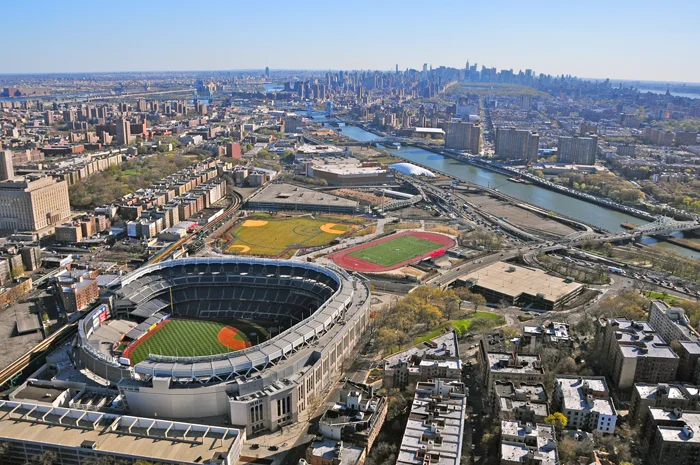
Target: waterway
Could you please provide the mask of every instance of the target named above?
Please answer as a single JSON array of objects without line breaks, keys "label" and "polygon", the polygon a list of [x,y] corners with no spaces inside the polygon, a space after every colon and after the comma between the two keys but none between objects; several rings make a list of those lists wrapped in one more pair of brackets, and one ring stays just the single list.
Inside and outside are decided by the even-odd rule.
[{"label": "waterway", "polygon": [[[406,146],[399,149],[387,149],[390,153],[430,168],[482,186],[497,189],[503,193],[541,207],[603,228],[613,232],[619,232],[623,230],[621,223],[645,224],[645,220],[556,192],[535,185],[511,182],[507,176],[416,147]],[[350,138],[362,142],[370,142],[381,137],[359,127],[353,126],[342,126],[341,133]],[[643,241],[686,256],[700,259],[699,253],[665,242],[661,242],[646,236]]]}]

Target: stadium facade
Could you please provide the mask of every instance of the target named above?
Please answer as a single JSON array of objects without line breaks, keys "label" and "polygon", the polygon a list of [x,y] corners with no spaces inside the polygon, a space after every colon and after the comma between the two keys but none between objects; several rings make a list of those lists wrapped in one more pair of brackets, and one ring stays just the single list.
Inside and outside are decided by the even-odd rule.
[{"label": "stadium facade", "polygon": [[[344,363],[369,323],[369,287],[343,270],[302,262],[221,256],[216,257],[179,259],[145,266],[123,278],[121,286],[115,293],[111,306],[99,306],[81,321],[74,356],[78,364],[117,387],[130,414],[139,416],[178,419],[217,417],[227,417],[231,424],[245,429],[247,434],[276,430],[301,419],[316,397],[340,375]],[[188,357],[152,354],[134,365],[114,350],[124,340],[138,340],[169,317],[204,319],[229,318],[266,320],[286,322],[285,328],[268,340],[246,349],[215,355]]]}]

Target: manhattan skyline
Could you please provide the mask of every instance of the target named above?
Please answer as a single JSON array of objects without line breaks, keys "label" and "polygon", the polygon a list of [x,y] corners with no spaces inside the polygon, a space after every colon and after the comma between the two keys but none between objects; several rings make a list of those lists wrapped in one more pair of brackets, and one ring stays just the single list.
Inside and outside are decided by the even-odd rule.
[{"label": "manhattan skyline", "polygon": [[[247,4],[234,5],[218,1],[204,2],[196,12],[184,1],[95,5],[85,2],[72,2],[72,9],[41,1],[30,7],[18,3],[6,6],[6,17],[14,19],[5,26],[6,36],[17,38],[0,52],[0,74],[194,70],[297,69],[345,69],[390,70],[397,64],[400,70],[421,68],[423,64],[463,68],[466,61],[500,69],[531,69],[544,74],[639,81],[700,82],[700,63],[687,57],[690,45],[700,40],[700,33],[692,22],[700,12],[699,4],[679,1],[666,2],[662,12],[654,2],[624,1],[613,2],[592,1],[583,6],[543,2],[528,5],[508,1],[495,6],[445,2],[431,9],[419,2],[357,2],[350,5],[306,1],[301,7],[282,2],[268,2],[263,7]],[[26,34],[32,24],[42,24],[47,34]]]}]

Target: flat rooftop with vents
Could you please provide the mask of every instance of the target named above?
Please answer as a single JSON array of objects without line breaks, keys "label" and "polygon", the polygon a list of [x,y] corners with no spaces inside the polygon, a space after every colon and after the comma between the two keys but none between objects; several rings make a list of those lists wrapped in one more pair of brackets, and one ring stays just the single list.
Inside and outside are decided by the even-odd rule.
[{"label": "flat rooftop with vents", "polygon": [[584,286],[572,280],[550,275],[543,271],[510,264],[505,262],[497,262],[463,276],[459,280],[474,291],[482,294],[488,301],[500,303],[504,301],[510,305],[514,305],[544,310],[549,310],[561,308],[569,301],[578,295],[583,291]]},{"label": "flat rooftop with vents", "polygon": [[359,214],[366,212],[366,207],[362,207],[358,202],[336,196],[289,184],[271,184],[250,198],[246,204],[246,208],[254,210],[275,211],[283,210],[288,211],[302,211],[328,213]]},{"label": "flat rooftop with vents", "polygon": [[241,444],[246,436],[238,429],[153,419],[10,401],[0,401],[0,441],[10,443],[9,458],[11,463],[27,460],[45,450],[57,451],[59,463],[78,463],[75,459],[76,453],[84,461],[86,457],[108,456],[117,458],[138,459],[170,464],[194,464],[233,465],[239,458]]}]

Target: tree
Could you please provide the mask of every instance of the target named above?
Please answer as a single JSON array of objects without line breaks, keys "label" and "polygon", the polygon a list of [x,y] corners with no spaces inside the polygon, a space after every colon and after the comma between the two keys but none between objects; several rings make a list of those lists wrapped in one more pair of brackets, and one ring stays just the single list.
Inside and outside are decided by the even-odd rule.
[{"label": "tree", "polygon": [[567,426],[568,420],[565,415],[560,412],[554,412],[548,416],[544,419],[545,423],[554,427],[558,434]]}]

